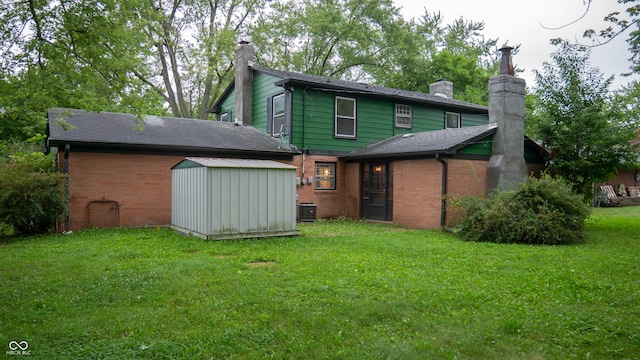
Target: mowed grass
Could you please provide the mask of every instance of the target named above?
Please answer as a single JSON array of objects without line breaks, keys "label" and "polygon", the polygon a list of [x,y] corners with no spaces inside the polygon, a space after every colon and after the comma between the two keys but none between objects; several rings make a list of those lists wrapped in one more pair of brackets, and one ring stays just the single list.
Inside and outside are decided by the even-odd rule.
[{"label": "mowed grass", "polygon": [[168,229],[91,230],[70,234],[13,239],[0,244],[0,344],[7,352],[11,341],[28,341],[31,359],[146,359],[571,359],[640,359],[640,207],[596,209],[588,225],[589,242],[572,246],[530,246],[462,242],[449,234],[362,222],[330,221],[299,225],[304,236],[289,238],[212,242],[181,236]]}]

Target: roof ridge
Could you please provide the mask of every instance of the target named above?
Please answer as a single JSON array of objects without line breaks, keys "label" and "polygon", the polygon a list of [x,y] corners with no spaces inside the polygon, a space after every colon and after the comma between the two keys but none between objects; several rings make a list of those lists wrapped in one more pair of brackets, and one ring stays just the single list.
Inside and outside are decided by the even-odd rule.
[{"label": "roof ridge", "polygon": [[251,65],[250,68],[256,71],[283,78],[283,80],[294,80],[344,88],[360,91],[374,95],[382,95],[391,97],[402,98],[415,101],[425,101],[436,104],[462,107],[467,108],[472,108],[478,111],[488,111],[488,107],[452,98],[445,98],[435,95],[418,91],[387,87],[387,86],[376,84],[362,83],[319,75],[312,75],[294,71],[274,69],[255,65]]}]

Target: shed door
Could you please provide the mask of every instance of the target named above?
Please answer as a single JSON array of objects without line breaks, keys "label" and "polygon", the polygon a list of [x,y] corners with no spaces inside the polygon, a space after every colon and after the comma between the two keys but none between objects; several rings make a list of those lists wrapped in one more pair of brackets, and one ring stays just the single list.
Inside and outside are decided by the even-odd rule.
[{"label": "shed door", "polygon": [[363,217],[368,219],[388,221],[392,221],[393,197],[393,163],[366,163],[362,165],[361,177],[362,191],[362,205]]}]

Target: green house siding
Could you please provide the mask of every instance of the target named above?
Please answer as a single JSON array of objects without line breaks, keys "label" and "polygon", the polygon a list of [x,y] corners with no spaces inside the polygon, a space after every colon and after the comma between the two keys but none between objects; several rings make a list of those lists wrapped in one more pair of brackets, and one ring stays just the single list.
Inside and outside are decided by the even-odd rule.
[{"label": "green house siding", "polygon": [[[289,88],[292,92],[291,103],[292,103],[291,134],[283,139],[284,143],[290,143],[301,149],[307,149],[344,152],[358,149],[399,134],[438,130],[445,128],[445,109],[431,107],[406,101],[398,101],[394,99],[313,89],[301,87]],[[274,85],[282,78],[263,73],[255,72],[253,82],[253,100],[252,123],[254,128],[267,133],[267,105],[268,99],[285,91],[283,87]],[[339,138],[335,136],[335,96],[356,98],[356,138]],[[395,104],[410,105],[412,112],[412,125],[410,129],[395,126]],[[488,124],[488,114],[475,114],[461,113],[462,127]],[[221,103],[220,112],[230,111],[232,115],[231,119],[235,119],[235,91],[232,89]]]},{"label": "green house siding", "polygon": [[[457,151],[458,154],[473,155],[477,155],[490,157],[492,154],[493,141],[492,136],[484,139],[477,141],[462,148]],[[525,141],[524,148],[524,156],[527,163],[544,163],[544,159],[543,154],[540,153],[540,148],[534,147],[529,143]]]},{"label": "green house siding", "polygon": [[265,74],[259,74],[253,78],[253,102],[252,121],[255,128],[263,132],[267,133],[267,102],[272,96],[280,94],[284,92],[283,88],[273,84],[280,78]]},{"label": "green house siding", "polygon": [[[427,108],[427,107],[412,105],[413,119],[413,127],[410,132],[418,132],[440,130],[444,128],[445,120],[445,111],[441,109]],[[398,129],[397,135],[405,132],[400,132],[401,129]]]},{"label": "green house siding", "polygon": [[[444,129],[445,110],[432,108],[403,102],[398,103],[412,106],[412,129],[401,128],[395,127],[395,106],[397,102],[391,99],[387,100],[378,97],[358,96],[347,94],[296,88],[293,92],[293,118],[292,122],[293,144],[300,148],[308,148],[316,150],[347,151],[352,151],[396,135],[417,132]],[[357,127],[355,139],[336,138],[334,134],[335,130],[335,96],[356,98]],[[462,114],[464,127],[488,123],[488,115]]]},{"label": "green house siding", "polygon": [[231,118],[230,116],[231,121],[234,121],[235,117],[235,89],[232,89],[226,97],[222,101],[220,106],[220,110],[218,115],[221,113],[228,112],[231,114]]},{"label": "green house siding", "polygon": [[492,154],[492,148],[493,146],[492,137],[488,137],[468,145],[462,148],[457,151],[459,154],[472,155],[488,156],[489,158]]},{"label": "green house siding", "polygon": [[468,127],[473,126],[484,125],[488,124],[488,114],[474,114],[462,113],[461,116],[461,123],[462,127]]},{"label": "green house siding", "polygon": [[[334,98],[332,94],[317,91],[295,88],[293,94],[293,112],[292,127],[294,144],[299,148],[330,149],[328,145],[329,139],[333,139],[334,123],[333,125],[334,103]],[[353,140],[340,139],[343,141],[351,141]]]}]

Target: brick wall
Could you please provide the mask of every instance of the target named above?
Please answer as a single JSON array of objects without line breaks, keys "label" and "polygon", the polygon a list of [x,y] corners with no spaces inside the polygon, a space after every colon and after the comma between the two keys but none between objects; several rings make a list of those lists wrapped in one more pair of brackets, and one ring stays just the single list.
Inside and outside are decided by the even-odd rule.
[{"label": "brick wall", "polygon": [[394,162],[394,178],[393,223],[413,228],[440,228],[441,190],[441,164],[434,159],[430,160],[403,160]]},{"label": "brick wall", "polygon": [[[442,198],[442,164],[434,159],[422,159],[419,160],[394,161],[394,199],[393,222],[405,226],[415,228],[431,228],[440,229]],[[447,192],[447,199],[464,196],[486,196],[487,167],[488,161],[446,159],[448,171]],[[452,206],[447,205],[446,224],[451,227],[455,222],[456,214]]]},{"label": "brick wall", "polygon": [[447,159],[448,167],[447,200],[446,219],[446,226],[451,227],[455,226],[459,217],[458,212],[452,202],[462,197],[469,196],[475,196],[486,197],[487,193],[487,173],[488,161],[472,160]]},{"label": "brick wall", "polygon": [[[104,199],[117,201],[119,205],[119,226],[146,226],[167,225],[171,224],[171,167],[183,160],[184,156],[172,156],[71,152],[69,158],[70,180],[70,230],[88,228],[88,205],[91,201]],[[434,159],[394,161],[394,195],[393,222],[410,228],[440,228],[442,165]],[[291,161],[281,161],[298,167],[296,176],[302,178],[315,177],[315,162],[336,162],[336,190],[315,190],[314,183],[297,186],[298,203],[308,202],[317,204],[317,218],[333,218],[344,216],[360,219],[360,164],[340,162],[336,156],[303,155],[298,155]],[[480,161],[446,159],[448,166],[448,193],[450,197],[486,195],[487,161]],[[453,226],[456,214],[450,206],[447,211],[447,225]],[[534,165],[529,171],[537,170]],[[62,167],[62,153],[59,162]]]},{"label": "brick wall", "polygon": [[[346,203],[345,199],[346,189],[346,166],[344,162],[339,162],[337,156],[303,155],[295,156],[292,161],[286,163],[297,167],[296,176],[304,180],[306,184],[297,186],[298,204],[303,203],[313,203],[317,205],[317,218],[334,218],[346,215]],[[315,190],[315,163],[317,162],[336,163],[336,190]],[[312,177],[314,181],[310,184],[306,183],[309,177]]]},{"label": "brick wall", "polygon": [[[90,201],[103,199],[112,200],[119,202],[119,226],[144,226],[167,225],[171,223],[171,167],[185,158],[180,156],[169,156],[75,152],[71,151],[69,160],[70,230],[88,228],[88,205]],[[58,164],[62,165],[62,153]]]}]

